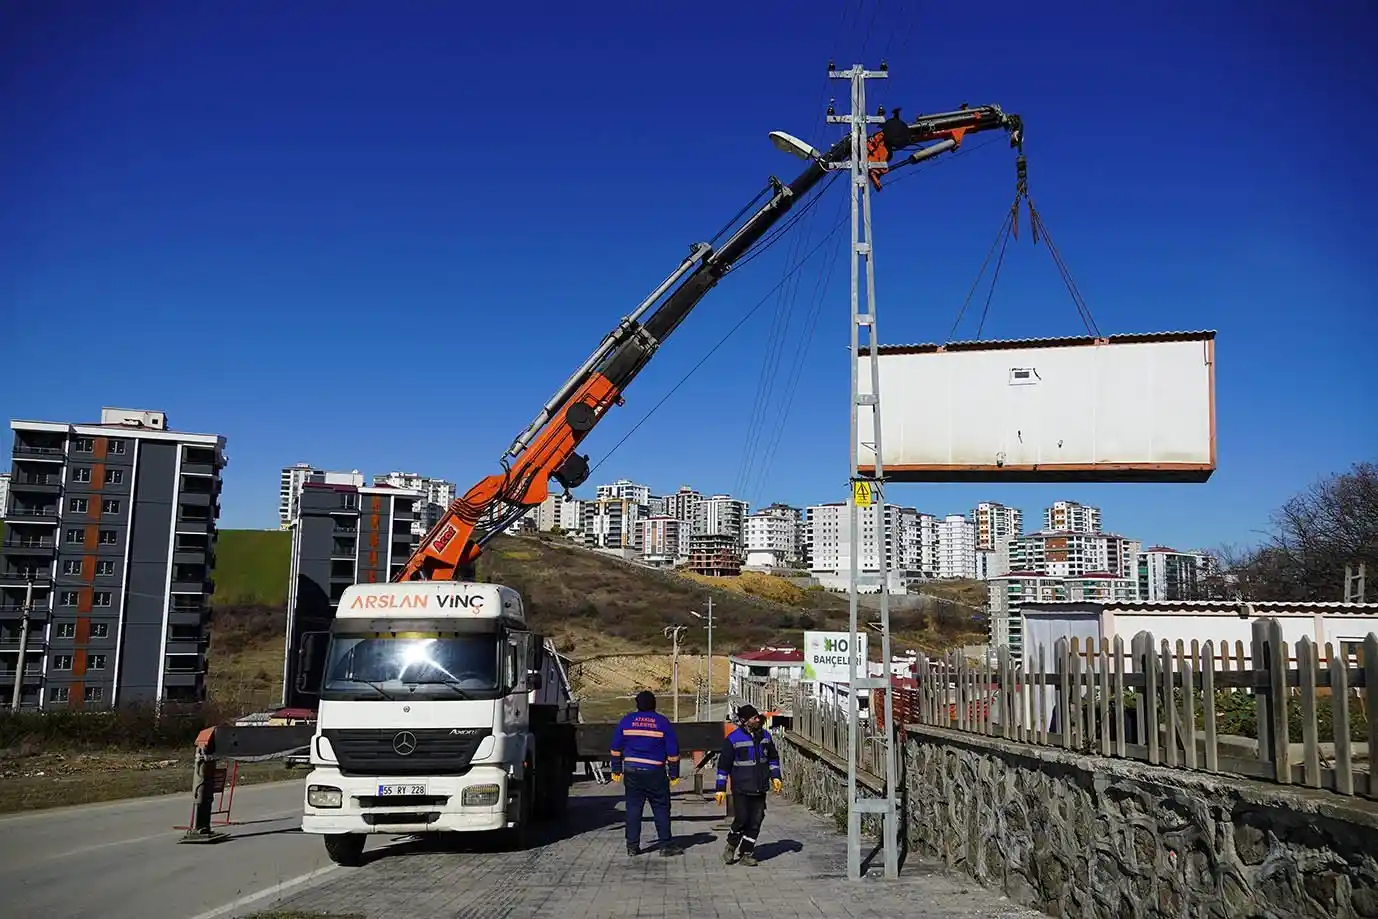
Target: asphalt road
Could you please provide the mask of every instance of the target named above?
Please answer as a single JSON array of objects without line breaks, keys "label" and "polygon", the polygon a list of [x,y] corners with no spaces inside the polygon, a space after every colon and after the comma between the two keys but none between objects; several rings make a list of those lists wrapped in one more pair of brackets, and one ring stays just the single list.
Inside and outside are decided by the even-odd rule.
[{"label": "asphalt road", "polygon": [[0,818],[0,889],[5,890],[5,915],[62,917],[66,919],[203,919],[232,913],[250,897],[266,906],[278,897],[323,879],[334,872],[319,838],[299,833],[302,789],[300,781],[237,788],[231,816],[236,825],[223,828],[232,838],[212,845],[178,845],[190,808],[190,794],[60,809]]}]

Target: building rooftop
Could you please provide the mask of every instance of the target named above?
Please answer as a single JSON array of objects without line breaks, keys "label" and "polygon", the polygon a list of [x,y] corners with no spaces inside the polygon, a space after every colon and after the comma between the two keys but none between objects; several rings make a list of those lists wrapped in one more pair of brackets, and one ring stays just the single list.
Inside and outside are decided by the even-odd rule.
[{"label": "building rooftop", "polygon": [[729,659],[752,663],[779,663],[788,664],[805,662],[802,650],[791,648],[762,648],[757,650],[731,655]]},{"label": "building rooftop", "polygon": [[941,345],[932,343],[901,344],[882,346],[878,349],[881,355],[911,354],[967,351],[1086,346],[1101,344],[1127,344],[1184,341],[1209,341],[1214,339],[1217,333],[1213,330],[1196,331],[1173,331],[1112,335],[1099,338],[1088,336],[1056,337],[1003,340],[983,340],[945,343]]}]

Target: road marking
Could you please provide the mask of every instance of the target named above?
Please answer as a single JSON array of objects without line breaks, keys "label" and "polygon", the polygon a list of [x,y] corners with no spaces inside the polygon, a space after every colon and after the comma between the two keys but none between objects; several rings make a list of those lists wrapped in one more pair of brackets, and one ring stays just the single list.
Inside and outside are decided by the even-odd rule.
[{"label": "road marking", "polygon": [[[189,809],[191,800],[190,791],[121,799],[84,804],[66,805],[16,813],[0,815],[0,825],[50,819],[68,815],[77,811],[89,812],[124,809],[135,809],[141,806],[171,803],[181,799],[186,801]],[[280,789],[286,786],[301,783],[301,778],[236,786],[236,795],[240,796],[253,792]]]},{"label": "road marking", "polygon": [[314,870],[279,883],[263,890],[239,898],[229,903],[196,915],[190,919],[214,919],[273,896],[278,896],[289,890],[307,885],[336,871],[340,870],[340,866],[332,864]]},{"label": "road marking", "polygon": [[[176,835],[182,835],[175,828],[167,831],[148,835],[118,839],[105,842],[92,844],[63,852],[46,854],[30,864],[36,864],[117,846],[163,840]],[[226,825],[217,824],[214,828],[222,832],[229,832],[233,835],[233,827],[247,827],[258,824],[286,821],[299,816],[299,812],[284,812]]]}]

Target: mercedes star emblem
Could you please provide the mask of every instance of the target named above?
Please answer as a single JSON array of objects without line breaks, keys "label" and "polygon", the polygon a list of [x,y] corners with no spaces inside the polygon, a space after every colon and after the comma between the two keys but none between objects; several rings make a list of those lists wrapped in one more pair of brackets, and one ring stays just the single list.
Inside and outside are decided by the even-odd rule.
[{"label": "mercedes star emblem", "polygon": [[408,731],[403,731],[394,736],[392,744],[394,751],[400,756],[408,756],[415,752],[417,748],[417,739],[415,735]]}]

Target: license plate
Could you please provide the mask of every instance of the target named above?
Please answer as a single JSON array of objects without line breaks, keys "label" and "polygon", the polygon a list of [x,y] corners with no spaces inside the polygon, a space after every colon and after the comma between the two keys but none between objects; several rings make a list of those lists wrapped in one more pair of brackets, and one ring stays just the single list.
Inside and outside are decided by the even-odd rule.
[{"label": "license plate", "polygon": [[426,794],[426,786],[421,784],[384,784],[378,786],[378,797],[391,796],[418,796]]}]

